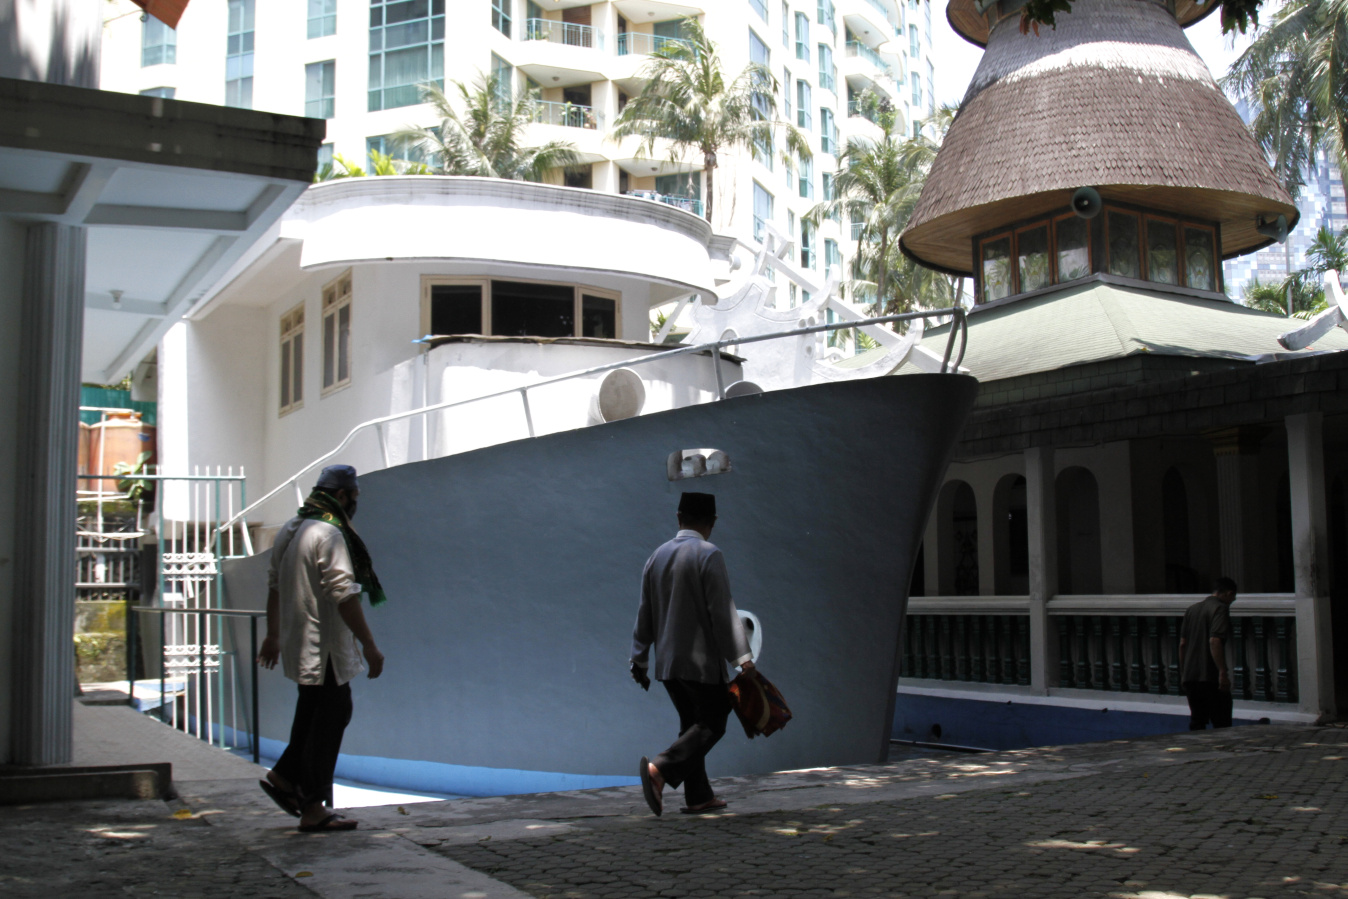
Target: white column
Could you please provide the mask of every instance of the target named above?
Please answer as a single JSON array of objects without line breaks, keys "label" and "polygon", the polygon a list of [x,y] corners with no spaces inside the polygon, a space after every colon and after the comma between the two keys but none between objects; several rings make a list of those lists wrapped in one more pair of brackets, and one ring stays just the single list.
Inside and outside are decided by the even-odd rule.
[{"label": "white column", "polygon": [[1047,603],[1058,591],[1058,578],[1056,502],[1054,452],[1052,447],[1031,447],[1025,451],[1030,612],[1031,686],[1047,694],[1050,644],[1048,626]]},{"label": "white column", "polygon": [[21,765],[67,764],[71,758],[71,718],[75,687],[73,641],[75,550],[75,481],[84,300],[85,234],[83,228],[41,223],[28,227],[25,257],[17,433],[22,434],[18,456],[15,519],[19,524],[15,540],[13,653],[12,760]]},{"label": "white column", "polygon": [[1292,521],[1292,539],[1296,600],[1297,666],[1300,707],[1312,712],[1323,713],[1333,708],[1333,663],[1329,608],[1329,554],[1323,440],[1323,421],[1321,413],[1304,413],[1286,417]]}]

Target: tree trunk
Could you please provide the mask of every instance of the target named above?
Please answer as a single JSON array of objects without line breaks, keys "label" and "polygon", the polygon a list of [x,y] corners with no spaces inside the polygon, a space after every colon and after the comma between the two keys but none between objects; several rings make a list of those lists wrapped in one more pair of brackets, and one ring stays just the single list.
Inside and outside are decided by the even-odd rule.
[{"label": "tree trunk", "polygon": [[704,169],[706,193],[704,210],[706,219],[710,225],[712,220],[713,202],[714,172],[717,162],[715,150],[704,150]]},{"label": "tree trunk", "polygon": [[885,293],[887,285],[887,263],[888,229],[884,228],[881,233],[879,266],[877,282],[877,313],[880,317],[886,314],[886,305]]}]

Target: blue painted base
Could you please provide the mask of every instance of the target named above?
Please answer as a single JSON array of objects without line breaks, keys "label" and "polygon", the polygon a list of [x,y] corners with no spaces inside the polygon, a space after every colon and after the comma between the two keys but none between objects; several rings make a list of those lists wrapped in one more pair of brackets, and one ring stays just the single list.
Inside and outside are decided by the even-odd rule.
[{"label": "blue painted base", "polygon": [[[1189,716],[1186,706],[1172,706],[1151,711],[1120,710],[1102,707],[1087,708],[1038,702],[1032,703],[991,695],[986,698],[963,698],[907,694],[901,691],[897,698],[892,734],[894,740],[927,742],[1001,750],[1082,743],[1188,731]],[[1233,721],[1234,725],[1255,724],[1258,718],[1240,716],[1238,711]]]},{"label": "blue painted base", "polygon": [[[336,777],[365,784],[412,792],[480,797],[590,789],[639,785],[638,776],[600,775],[464,766],[433,762],[344,754],[339,754]],[[210,741],[227,747],[252,748],[248,732],[212,722],[209,726]],[[259,753],[265,759],[278,759],[286,747],[284,742],[264,737],[260,740]],[[189,727],[195,728],[195,716],[189,718]]]}]

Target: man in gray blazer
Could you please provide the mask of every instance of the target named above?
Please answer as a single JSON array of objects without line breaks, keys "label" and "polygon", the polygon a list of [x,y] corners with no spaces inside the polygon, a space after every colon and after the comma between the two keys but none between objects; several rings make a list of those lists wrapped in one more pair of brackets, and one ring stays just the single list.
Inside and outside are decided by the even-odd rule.
[{"label": "man in gray blazer", "polygon": [[653,761],[643,756],[639,770],[647,803],[657,816],[662,814],[664,785],[684,786],[685,812],[702,812],[726,807],[725,801],[715,797],[705,770],[705,756],[724,734],[731,709],[727,685],[726,662],[748,671],[753,665],[748,640],[731,595],[723,554],[708,538],[716,521],[715,497],[709,494],[683,493],[678,508],[679,533],[657,549],[644,566],[641,600],[634,632],[631,662],[632,677],[647,690],[650,648],[655,647],[653,674],[665,687],[680,717],[680,737]]}]

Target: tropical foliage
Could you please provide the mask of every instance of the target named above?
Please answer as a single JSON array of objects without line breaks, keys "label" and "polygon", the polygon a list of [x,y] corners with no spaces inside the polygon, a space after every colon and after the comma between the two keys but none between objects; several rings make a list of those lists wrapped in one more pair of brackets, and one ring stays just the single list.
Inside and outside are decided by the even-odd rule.
[{"label": "tropical foliage", "polygon": [[923,123],[917,137],[907,137],[901,120],[893,110],[881,105],[874,108],[874,119],[883,132],[879,139],[852,138],[839,158],[833,185],[833,196],[816,205],[806,217],[817,224],[828,218],[861,224],[857,254],[852,263],[852,279],[846,286],[856,298],[873,305],[876,315],[899,313],[920,306],[933,307],[950,304],[955,295],[953,280],[902,255],[897,239],[911,216],[940,143],[956,112],[955,107],[943,107]]},{"label": "tropical foliage", "polygon": [[660,140],[668,141],[670,161],[676,163],[695,153],[702,159],[705,182],[705,217],[712,221],[715,173],[721,151],[739,148],[771,153],[776,133],[784,133],[785,156],[811,157],[808,141],[795,127],[776,118],[778,83],[766,66],[751,64],[729,81],[714,43],[708,39],[697,20],[685,19],[681,25],[684,41],[671,41],[655,51],[639,75],[646,81],[640,94],[630,99],[616,120],[612,139],[640,136],[640,153],[651,156]]},{"label": "tropical foliage", "polygon": [[[1038,34],[1040,24],[1055,27],[1055,17],[1058,12],[1070,13],[1073,0],[1029,0],[1022,8],[1020,28],[1023,34],[1032,29]],[[1238,31],[1244,34],[1251,25],[1258,26],[1258,12],[1265,0],[1223,0],[1220,4],[1223,33]]]},{"label": "tropical foliage", "polygon": [[1284,315],[1288,314],[1288,299],[1290,290],[1292,316],[1302,318],[1309,318],[1324,310],[1327,305],[1323,285],[1324,272],[1331,270],[1348,272],[1348,227],[1337,234],[1327,227],[1321,227],[1306,254],[1307,266],[1291,275],[1276,285],[1264,285],[1256,279],[1247,286],[1244,293],[1245,304],[1250,307]]},{"label": "tropical foliage", "polygon": [[1327,149],[1340,163],[1340,170],[1348,170],[1344,158],[1345,140],[1348,135],[1348,0],[1287,0],[1233,65],[1221,83],[1225,90],[1248,101],[1254,111],[1253,132],[1272,160],[1278,176],[1295,198],[1302,184],[1302,174],[1320,149]]},{"label": "tropical foliage", "polygon": [[318,182],[356,177],[408,174],[432,174],[429,168],[422,163],[394,159],[391,155],[371,150],[370,157],[370,167],[368,171],[339,154],[334,154],[333,162],[326,165],[316,174],[314,180]]},{"label": "tropical foliage", "polygon": [[394,134],[394,141],[424,159],[430,174],[478,176],[537,182],[543,181],[549,172],[577,165],[580,161],[574,145],[563,141],[551,141],[539,146],[527,146],[524,141],[526,129],[536,120],[538,108],[535,95],[528,91],[511,98],[507,85],[496,77],[480,74],[472,86],[453,80],[450,94],[431,84],[421,86],[421,100],[432,107],[439,124],[431,126],[408,127]]}]

